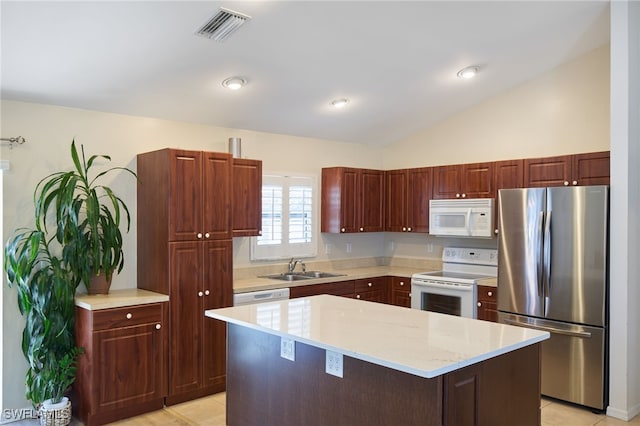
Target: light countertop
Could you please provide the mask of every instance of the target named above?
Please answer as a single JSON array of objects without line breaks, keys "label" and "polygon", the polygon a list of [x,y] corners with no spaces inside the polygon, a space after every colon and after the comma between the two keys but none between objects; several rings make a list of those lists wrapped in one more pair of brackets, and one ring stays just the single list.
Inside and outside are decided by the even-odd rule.
[{"label": "light countertop", "polygon": [[99,295],[77,294],[75,300],[75,305],[88,310],[97,310],[121,307],[152,303],[165,302],[169,300],[169,296],[162,294],[136,288],[134,289],[111,290],[108,295]]},{"label": "light countertop", "polygon": [[535,330],[377,303],[327,295],[268,303],[209,310],[205,312],[206,316],[272,334],[291,338],[298,342],[344,354],[344,355],[423,377],[432,378],[499,355],[548,339],[549,333]]}]

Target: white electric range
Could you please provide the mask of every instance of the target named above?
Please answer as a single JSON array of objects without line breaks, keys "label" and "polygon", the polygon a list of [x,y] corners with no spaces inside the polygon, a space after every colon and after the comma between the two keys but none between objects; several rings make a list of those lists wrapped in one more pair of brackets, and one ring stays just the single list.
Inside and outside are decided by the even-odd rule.
[{"label": "white electric range", "polygon": [[443,267],[441,271],[417,273],[412,275],[411,286],[411,308],[418,309],[472,318],[476,318],[477,288],[479,280],[497,277],[497,250],[490,249],[457,248],[453,247],[443,249]]}]

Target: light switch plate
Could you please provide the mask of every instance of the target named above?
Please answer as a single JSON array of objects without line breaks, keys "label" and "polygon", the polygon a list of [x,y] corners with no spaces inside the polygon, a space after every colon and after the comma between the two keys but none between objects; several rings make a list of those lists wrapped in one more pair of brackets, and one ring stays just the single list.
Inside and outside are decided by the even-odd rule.
[{"label": "light switch plate", "polygon": [[327,350],[326,349],[326,373],[342,378],[343,376],[343,354]]},{"label": "light switch plate", "polygon": [[285,337],[281,337],[281,357],[287,359],[291,361],[295,361],[295,340]]}]

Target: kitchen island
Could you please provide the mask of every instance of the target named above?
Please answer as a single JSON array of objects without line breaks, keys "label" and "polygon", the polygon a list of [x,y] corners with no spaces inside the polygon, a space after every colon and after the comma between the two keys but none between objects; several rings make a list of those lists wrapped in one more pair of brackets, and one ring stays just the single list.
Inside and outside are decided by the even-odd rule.
[{"label": "kitchen island", "polygon": [[206,316],[228,322],[227,369],[227,424],[232,425],[434,425],[540,425],[540,343],[550,335],[546,332],[327,295],[206,311]]}]

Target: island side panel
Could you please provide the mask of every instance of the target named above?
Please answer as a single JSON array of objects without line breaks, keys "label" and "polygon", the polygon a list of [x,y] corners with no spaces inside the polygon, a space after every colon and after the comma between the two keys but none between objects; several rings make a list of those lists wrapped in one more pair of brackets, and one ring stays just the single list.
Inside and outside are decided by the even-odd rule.
[{"label": "island side panel", "polygon": [[292,425],[341,425],[350,426],[380,424],[393,424],[430,426],[442,424],[442,378],[426,379],[348,357],[343,358],[344,378],[339,378],[325,373],[325,350],[296,342],[295,362],[280,358],[280,337],[228,323],[227,394],[227,422],[228,426],[265,424]]}]

